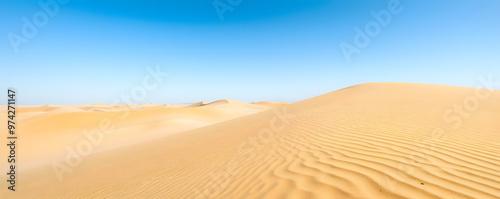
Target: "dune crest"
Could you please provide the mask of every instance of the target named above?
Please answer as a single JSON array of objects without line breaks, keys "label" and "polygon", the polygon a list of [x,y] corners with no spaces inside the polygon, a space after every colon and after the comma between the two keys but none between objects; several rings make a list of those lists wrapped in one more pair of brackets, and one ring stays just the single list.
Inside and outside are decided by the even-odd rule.
[{"label": "dune crest", "polygon": [[186,107],[199,107],[204,106],[208,104],[209,104],[209,103],[202,101],[200,102],[199,102],[192,104]]}]

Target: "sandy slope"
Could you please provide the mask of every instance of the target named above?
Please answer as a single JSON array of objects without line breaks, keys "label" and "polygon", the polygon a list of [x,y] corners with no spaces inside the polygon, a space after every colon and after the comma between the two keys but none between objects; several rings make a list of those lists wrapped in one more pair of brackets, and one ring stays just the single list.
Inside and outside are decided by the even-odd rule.
[{"label": "sandy slope", "polygon": [[[23,147],[23,161],[27,162],[21,165],[19,169],[29,169],[45,165],[57,160],[64,160],[67,153],[66,146],[73,147],[83,140],[91,141],[96,131],[102,132],[104,139],[91,151],[95,153],[134,144],[194,129],[269,109],[274,106],[248,104],[232,100],[220,108],[212,107],[197,108],[168,106],[153,104],[107,105],[103,104],[58,106],[54,105],[32,106],[18,106],[18,126],[23,146],[37,146],[35,147]],[[111,127],[101,130],[99,125],[109,123]]]},{"label": "sandy slope", "polygon": [[[395,83],[376,83],[358,85],[292,104],[222,122],[215,122],[211,125],[155,139],[122,146],[83,157],[81,162],[63,175],[63,180],[59,181],[51,165],[42,165],[22,171],[20,189],[15,196],[23,198],[93,198],[97,197],[128,198],[499,198],[500,191],[500,91],[448,86]],[[145,133],[166,128],[172,125],[142,125],[175,118],[185,114],[163,115],[163,111],[144,108],[131,113],[128,122],[121,124],[123,129],[128,123],[141,127],[134,131],[130,130],[129,134]],[[41,128],[52,128],[62,116],[49,114],[29,119],[24,122],[25,138],[37,135]],[[95,121],[88,119],[104,116],[86,112],[70,113],[63,118],[72,117],[79,120],[64,127],[79,129],[91,126]],[[68,130],[57,132],[46,132],[40,136],[38,142],[69,143],[78,142],[64,136]],[[201,112],[199,117],[208,120],[219,115],[208,110],[222,108],[232,103],[218,103],[214,106],[188,107]],[[14,196],[3,189],[0,193],[9,197]],[[51,141],[46,134],[52,134],[57,141]],[[26,144],[25,150],[39,146]],[[98,114],[117,114],[121,112],[101,112]],[[28,160],[22,164],[32,164]]]}]

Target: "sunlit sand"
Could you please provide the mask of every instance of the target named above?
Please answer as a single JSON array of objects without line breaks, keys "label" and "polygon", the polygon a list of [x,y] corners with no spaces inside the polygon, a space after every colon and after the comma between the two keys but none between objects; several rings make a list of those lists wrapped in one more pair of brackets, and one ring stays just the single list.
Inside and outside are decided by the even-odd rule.
[{"label": "sunlit sand", "polygon": [[[34,198],[274,198],[499,198],[500,191],[500,91],[439,85],[396,83],[373,83],[353,86],[295,103],[264,102],[248,103],[230,100],[180,105],[147,104],[129,105],[112,105],[100,104],[72,105],[18,106],[19,178],[16,193],[10,193],[6,188],[0,189],[1,198]],[[71,158],[74,152],[81,158]],[[5,105],[0,109],[5,116]],[[5,134],[5,123],[1,128]]]}]

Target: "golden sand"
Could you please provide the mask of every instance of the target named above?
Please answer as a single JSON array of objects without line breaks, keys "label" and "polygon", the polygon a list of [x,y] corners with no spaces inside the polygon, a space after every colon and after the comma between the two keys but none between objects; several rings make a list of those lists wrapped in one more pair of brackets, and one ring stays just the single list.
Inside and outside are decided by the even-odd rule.
[{"label": "golden sand", "polygon": [[[229,198],[488,198],[500,198],[500,92],[496,90],[434,85],[397,83],[373,83],[354,86],[292,104],[264,102],[250,104],[229,100],[222,100],[211,103],[200,103],[190,106],[139,105],[125,106],[94,105],[76,106],[21,106],[19,116],[19,178],[16,193],[6,190],[7,182],[0,191],[0,198]],[[91,151],[85,148],[86,143],[91,143]],[[80,158],[68,158],[75,154],[81,154]],[[2,161],[2,169],[7,167]]]}]

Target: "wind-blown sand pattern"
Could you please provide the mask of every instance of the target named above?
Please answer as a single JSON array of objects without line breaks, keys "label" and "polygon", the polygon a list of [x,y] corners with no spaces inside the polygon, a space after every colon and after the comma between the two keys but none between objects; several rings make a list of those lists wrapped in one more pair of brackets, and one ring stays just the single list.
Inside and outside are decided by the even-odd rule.
[{"label": "wind-blown sand pattern", "polygon": [[[263,102],[250,104],[227,100],[181,107],[151,106],[135,106],[125,120],[114,123],[114,133],[104,135],[103,141],[70,172],[64,173],[62,182],[58,179],[51,165],[53,161],[64,161],[66,145],[74,146],[84,138],[80,130],[95,128],[103,117],[116,118],[123,114],[123,107],[95,106],[68,106],[24,107],[20,113],[20,154],[19,187],[14,196],[21,198],[273,198],[500,198],[500,92],[496,90],[434,85],[397,83],[374,83],[354,86],[292,104]],[[455,104],[462,106],[462,112],[453,112]],[[0,195],[9,197],[13,195],[2,189]]]}]

